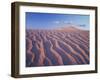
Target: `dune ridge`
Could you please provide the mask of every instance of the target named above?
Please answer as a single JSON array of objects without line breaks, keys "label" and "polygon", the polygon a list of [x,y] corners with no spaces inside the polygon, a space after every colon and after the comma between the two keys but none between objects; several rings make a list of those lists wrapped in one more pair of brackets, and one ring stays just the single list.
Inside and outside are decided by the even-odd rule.
[{"label": "dune ridge", "polygon": [[27,28],[26,33],[26,67],[45,66],[49,66],[66,65],[76,65],[85,64],[89,64],[89,31],[85,30],[81,30],[74,28],[70,27],[72,28],[66,28],[58,30],[36,30],[30,29],[28,30]]}]

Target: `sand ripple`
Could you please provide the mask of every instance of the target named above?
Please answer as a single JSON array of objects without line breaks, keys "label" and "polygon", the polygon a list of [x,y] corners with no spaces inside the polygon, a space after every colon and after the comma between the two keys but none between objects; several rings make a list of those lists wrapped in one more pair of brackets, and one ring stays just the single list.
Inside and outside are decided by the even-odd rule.
[{"label": "sand ripple", "polygon": [[49,66],[66,65],[74,65],[85,64],[89,64],[89,31],[79,30],[80,31],[76,30],[69,31],[65,30],[67,31],[53,30],[26,30],[26,67],[44,66]]}]

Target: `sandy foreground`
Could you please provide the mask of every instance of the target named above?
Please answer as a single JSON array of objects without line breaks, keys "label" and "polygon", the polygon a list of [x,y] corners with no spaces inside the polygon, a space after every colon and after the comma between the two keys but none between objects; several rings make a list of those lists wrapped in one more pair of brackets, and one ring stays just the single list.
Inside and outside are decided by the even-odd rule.
[{"label": "sandy foreground", "polygon": [[70,27],[72,28],[68,28],[56,30],[36,30],[30,29],[28,30],[27,28],[26,33],[26,67],[30,67],[43,66],[50,66],[67,65],[76,65],[85,64],[89,64],[89,31],[85,30],[82,30],[74,28]]}]

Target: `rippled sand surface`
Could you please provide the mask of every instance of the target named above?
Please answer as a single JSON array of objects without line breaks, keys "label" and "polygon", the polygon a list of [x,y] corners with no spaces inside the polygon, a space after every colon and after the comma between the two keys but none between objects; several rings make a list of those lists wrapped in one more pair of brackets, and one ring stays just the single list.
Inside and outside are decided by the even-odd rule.
[{"label": "rippled sand surface", "polygon": [[67,28],[69,29],[57,30],[35,30],[29,29],[31,30],[26,30],[26,67],[30,67],[43,66],[50,66],[67,65],[74,65],[85,64],[89,64],[89,31],[76,29],[74,28]]}]

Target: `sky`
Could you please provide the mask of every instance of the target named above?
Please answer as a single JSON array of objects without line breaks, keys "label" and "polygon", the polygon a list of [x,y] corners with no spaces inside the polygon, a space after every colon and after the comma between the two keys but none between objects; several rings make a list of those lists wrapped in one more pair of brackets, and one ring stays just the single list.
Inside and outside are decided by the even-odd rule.
[{"label": "sky", "polygon": [[90,25],[89,22],[90,16],[89,15],[85,15],[71,14],[60,14],[56,13],[58,14],[52,13],[38,13],[30,12],[26,12],[26,29],[56,29],[64,27],[67,27],[69,25],[77,25],[81,28],[88,30],[89,30]]}]

